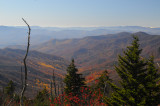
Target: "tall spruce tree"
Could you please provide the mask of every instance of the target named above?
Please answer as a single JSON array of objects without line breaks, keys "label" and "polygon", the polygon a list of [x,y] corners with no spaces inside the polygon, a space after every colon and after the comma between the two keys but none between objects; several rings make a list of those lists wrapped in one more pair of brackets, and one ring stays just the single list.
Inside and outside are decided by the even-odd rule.
[{"label": "tall spruce tree", "polygon": [[73,96],[78,95],[81,93],[79,92],[81,87],[85,85],[84,81],[86,80],[83,78],[82,78],[81,74],[77,74],[78,70],[75,65],[74,63],[74,59],[72,59],[72,61],[70,65],[68,66],[67,70],[67,74],[64,80],[64,82],[66,85],[64,89],[66,94],[72,93],[72,95],[75,95]]},{"label": "tall spruce tree", "polygon": [[147,75],[145,78],[146,82],[145,84],[146,94],[146,102],[145,106],[158,106],[156,105],[160,104],[160,100],[159,102],[160,96],[160,82],[159,84],[160,78],[160,74],[158,74],[158,68],[157,70],[154,64],[154,57],[152,56],[148,59],[148,63],[147,70],[148,68]]},{"label": "tall spruce tree", "polygon": [[110,83],[112,87],[113,87],[115,92],[112,95],[111,99],[106,102],[108,102],[113,105],[116,106],[122,105],[137,106],[141,106],[146,104],[146,95],[147,91],[146,90],[146,86],[147,80],[144,79],[147,78],[148,74],[147,76],[148,69],[147,71],[147,61],[143,58],[140,55],[142,51],[142,49],[139,49],[138,37],[134,36],[133,37],[134,39],[131,46],[128,46],[126,51],[122,52],[124,53],[124,56],[120,56],[119,54],[118,62],[118,66],[115,67],[116,72],[117,72],[121,79],[120,83],[121,85],[121,87],[119,87],[115,85],[112,83]]}]

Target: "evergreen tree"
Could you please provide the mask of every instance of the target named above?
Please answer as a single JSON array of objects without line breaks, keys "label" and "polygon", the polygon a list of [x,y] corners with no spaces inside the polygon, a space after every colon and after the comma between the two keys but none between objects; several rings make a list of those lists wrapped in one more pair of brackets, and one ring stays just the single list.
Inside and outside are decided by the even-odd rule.
[{"label": "evergreen tree", "polygon": [[78,70],[75,65],[74,63],[74,59],[72,59],[72,61],[70,65],[68,66],[67,70],[67,74],[64,80],[64,82],[66,85],[64,89],[66,94],[72,93],[72,95],[78,95],[81,93],[79,92],[81,87],[85,85],[84,81],[86,80],[83,78],[81,78],[81,74],[77,74]]},{"label": "evergreen tree", "polygon": [[131,46],[128,46],[126,51],[124,51],[124,56],[120,56],[119,54],[118,62],[119,60],[118,66],[115,67],[116,72],[117,72],[121,79],[120,83],[121,85],[121,87],[119,87],[115,85],[112,83],[110,83],[112,87],[113,87],[115,92],[113,94],[110,100],[110,103],[113,105],[127,105],[136,106],[145,105],[146,103],[146,96],[145,83],[147,83],[145,79],[147,75],[147,63],[140,55],[142,51],[142,49],[139,49],[138,38],[139,37],[133,36],[134,39]]},{"label": "evergreen tree", "polygon": [[4,90],[5,94],[12,96],[13,96],[13,95],[15,88],[13,81],[11,80],[8,84],[7,88],[6,86]]},{"label": "evergreen tree", "polygon": [[158,106],[156,105],[160,104],[159,100],[160,96],[160,83],[156,83],[159,81],[160,81],[160,74],[156,73],[158,72],[158,68],[157,70],[154,64],[154,59],[155,58],[151,57],[150,58],[148,61],[148,69],[146,78],[145,76],[146,84],[145,82],[146,94],[146,104],[144,105],[149,106]]}]

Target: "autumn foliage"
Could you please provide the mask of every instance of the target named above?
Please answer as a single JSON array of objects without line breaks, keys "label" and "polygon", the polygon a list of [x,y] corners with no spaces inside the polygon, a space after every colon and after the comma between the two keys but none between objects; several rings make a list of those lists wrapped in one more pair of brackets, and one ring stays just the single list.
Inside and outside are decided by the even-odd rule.
[{"label": "autumn foliage", "polygon": [[97,90],[92,90],[91,87],[81,87],[80,91],[81,95],[82,96],[76,95],[75,96],[71,93],[67,95],[68,94],[62,94],[57,97],[53,99],[53,101],[51,101],[52,99],[50,99],[51,104],[51,106],[74,106],[72,105],[81,106],[87,105],[90,106],[106,106],[103,102],[103,95],[101,91],[99,90],[101,89]]}]

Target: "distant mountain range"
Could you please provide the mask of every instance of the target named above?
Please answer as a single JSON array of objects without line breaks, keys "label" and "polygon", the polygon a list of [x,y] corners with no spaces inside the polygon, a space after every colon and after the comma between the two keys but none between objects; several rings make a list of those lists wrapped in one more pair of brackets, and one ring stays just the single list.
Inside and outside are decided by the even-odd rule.
[{"label": "distant mountain range", "polygon": [[[47,27],[31,26],[32,31],[31,32],[31,45],[43,43],[51,39],[65,39],[78,38],[82,38],[88,36],[95,36],[100,35],[113,34],[121,32],[128,32],[132,33],[140,31],[145,32],[151,34],[160,34],[160,28],[141,27],[139,26],[124,26],[106,27],[79,27],[63,28],[51,27]],[[0,48],[2,48],[13,45],[25,45],[27,40],[27,27],[23,26],[19,26],[15,27],[11,26],[0,26]]]}]

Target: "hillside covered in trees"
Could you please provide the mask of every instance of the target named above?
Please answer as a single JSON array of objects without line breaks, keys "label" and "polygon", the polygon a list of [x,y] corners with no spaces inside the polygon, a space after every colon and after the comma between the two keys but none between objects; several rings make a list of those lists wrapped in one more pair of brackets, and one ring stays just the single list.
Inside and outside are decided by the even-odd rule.
[{"label": "hillside covered in trees", "polygon": [[[155,35],[149,35],[145,33],[140,32],[134,34],[126,33],[122,33],[115,35],[100,36],[94,37],[89,37],[77,40],[75,44],[72,44],[72,40],[63,44],[63,42],[56,43],[57,45],[53,46],[54,50],[49,50],[53,52],[47,52],[48,54],[41,53],[36,51],[29,52],[27,63],[27,66],[29,70],[27,87],[27,91],[23,100],[23,104],[28,105],[36,105],[40,106],[47,105],[92,105],[109,105],[113,106],[118,105],[132,105],[136,106],[141,105],[155,106],[159,104],[160,93],[159,76],[159,54],[160,54],[158,45],[160,37]],[[21,80],[24,76],[22,73],[24,68],[23,67],[22,61],[25,51],[16,49],[1,49],[0,52],[1,59],[0,64],[1,87],[2,87],[0,94],[1,96],[1,104],[6,105],[11,103],[17,106],[20,102],[19,91],[22,89]],[[64,58],[56,56],[50,54],[56,54],[55,50],[61,50],[57,47],[62,47],[67,51],[59,52],[59,56],[61,54]],[[65,56],[74,58],[70,64],[67,59],[65,60]],[[68,51],[72,54],[67,55]],[[40,47],[43,49],[44,44]],[[39,48],[35,46],[34,49]],[[82,45],[86,45],[86,48]]]},{"label": "hillside covered in trees", "polygon": [[[34,97],[33,92],[36,96],[37,91],[41,90],[40,89],[39,85],[43,86],[42,85],[42,83],[46,85],[48,88],[50,85],[50,79],[52,79],[52,75],[53,71],[54,70],[57,82],[63,79],[66,73],[65,69],[66,70],[68,63],[69,62],[62,58],[57,56],[51,55],[46,54],[35,51],[30,51],[28,57],[27,61],[28,73],[28,84],[27,97]],[[0,82],[1,88],[7,85],[7,83],[11,80],[15,83],[15,87],[18,93],[21,87],[21,77],[24,77],[23,71],[24,72],[23,60],[25,53],[25,51],[24,50],[14,49],[1,49],[0,52],[0,58],[1,56],[0,63]],[[23,74],[22,76],[20,75]]]},{"label": "hillside covered in trees", "polygon": [[[102,70],[108,69],[112,70],[115,63],[116,65],[117,63],[117,56],[118,54],[122,54],[123,50],[124,49],[130,44],[132,40],[132,36],[131,35],[133,34],[138,36],[140,40],[140,47],[143,48],[142,54],[144,57],[148,57],[148,56],[153,54],[155,57],[155,62],[160,62],[160,36],[158,35],[151,35],[144,32],[131,33],[125,32],[120,32],[122,33],[104,35],[98,36],[92,36],[86,37],[79,39],[70,39],[62,40],[54,39],[44,43],[37,45],[32,45],[30,50],[34,50],[48,54],[60,56],[69,61],[73,58],[75,59],[77,67],[78,67],[80,72],[86,75],[94,74],[94,72],[102,72]],[[19,46],[13,46],[9,48],[19,49]],[[25,49],[24,47],[21,49]]]}]

